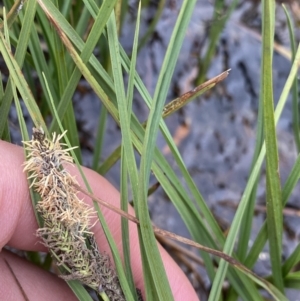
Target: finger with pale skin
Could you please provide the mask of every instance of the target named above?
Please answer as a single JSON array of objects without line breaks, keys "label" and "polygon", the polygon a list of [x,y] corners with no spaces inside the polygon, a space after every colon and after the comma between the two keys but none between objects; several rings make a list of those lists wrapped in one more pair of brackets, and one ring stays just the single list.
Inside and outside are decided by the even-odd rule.
[{"label": "finger with pale skin", "polygon": [[[45,249],[39,241],[35,234],[38,227],[34,214],[31,203],[26,176],[22,171],[22,165],[24,161],[24,153],[22,148],[16,146],[2,141],[0,141],[0,230],[0,249],[7,244],[18,249],[39,251]],[[175,300],[199,300],[195,292],[187,278],[178,266],[162,247],[159,246],[163,261]],[[84,168],[84,172],[92,188],[94,195],[103,200],[110,203],[119,208],[120,197],[119,192],[103,177],[91,170]],[[130,238],[131,260],[136,286],[143,290],[143,285],[142,268],[139,249],[137,229],[136,225],[130,222]],[[121,219],[118,214],[104,207],[100,206],[103,214],[120,251],[122,247],[121,232]],[[109,252],[109,248],[99,222],[93,229],[100,250]],[[83,182],[76,167],[69,165],[65,168],[73,175],[84,188]],[[78,194],[84,201],[91,204],[92,200],[82,194]],[[129,213],[134,214],[133,209],[131,208]]]},{"label": "finger with pale skin", "polygon": [[25,260],[22,259],[6,250],[3,250],[0,254],[0,300],[11,301],[27,300],[34,301],[38,301],[42,300],[44,301],[63,300],[74,301],[78,300],[65,282],[65,281]]}]

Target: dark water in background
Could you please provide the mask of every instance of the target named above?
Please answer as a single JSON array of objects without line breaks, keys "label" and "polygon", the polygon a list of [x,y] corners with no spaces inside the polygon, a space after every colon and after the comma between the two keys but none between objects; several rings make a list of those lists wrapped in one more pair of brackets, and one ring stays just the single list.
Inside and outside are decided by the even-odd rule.
[{"label": "dark water in background", "polygon": [[[204,198],[224,228],[228,229],[246,184],[255,145],[255,136],[259,94],[260,60],[261,44],[252,30],[248,29],[242,21],[251,12],[251,2],[245,2],[234,12],[221,36],[216,55],[207,74],[208,79],[231,67],[230,76],[212,90],[183,108],[177,113],[167,118],[166,123],[172,134],[180,140],[179,149],[185,163]],[[204,0],[197,3],[177,64],[167,102],[194,88],[194,80],[198,73],[197,58],[203,50],[199,45],[206,47],[207,27],[212,16],[213,8],[211,4]],[[152,95],[154,91],[158,75],[180,5],[175,1],[171,1],[173,5],[168,4],[158,25],[155,34],[139,54],[137,68],[139,74]],[[74,100],[83,148],[84,164],[90,166],[92,161],[92,150],[97,128],[97,122],[101,108],[99,101],[93,93],[75,95]],[[149,199],[150,212],[154,223],[161,228],[189,237],[187,230],[173,206],[160,187]],[[292,111],[291,99],[289,99],[277,127],[279,149],[281,178],[284,183],[295,161],[297,154],[291,129]],[[288,256],[299,242],[300,230],[299,217],[286,216],[284,220],[287,231],[284,236],[283,247],[284,256]],[[274,98],[277,102],[290,68],[290,62],[275,51],[274,56]],[[119,128],[109,116],[102,158],[103,161],[118,145],[121,137]],[[136,10],[132,8],[122,32],[121,42],[125,49],[130,51],[133,38]],[[288,34],[282,9],[278,10],[277,17],[279,24],[275,29],[282,43],[288,45]],[[265,276],[270,269],[267,245],[254,271]],[[146,120],[148,111],[137,93],[134,102],[134,111],[141,120]],[[106,176],[115,186],[119,188],[119,162]],[[256,215],[253,225],[253,239],[258,232],[265,217],[265,213],[261,212]],[[258,188],[257,204],[265,204],[265,182],[263,177]],[[162,136],[159,135],[157,144],[164,152],[174,168],[177,168],[169,154]],[[141,33],[145,32],[148,19],[152,17],[154,10],[142,12]],[[290,198],[289,205],[299,208],[299,186]],[[259,14],[251,20],[256,24],[260,24]],[[14,140],[19,141],[17,134],[12,133]],[[15,119],[15,113],[11,111],[11,120]],[[203,274],[205,284],[210,284]],[[152,185],[156,179],[151,180]]]}]

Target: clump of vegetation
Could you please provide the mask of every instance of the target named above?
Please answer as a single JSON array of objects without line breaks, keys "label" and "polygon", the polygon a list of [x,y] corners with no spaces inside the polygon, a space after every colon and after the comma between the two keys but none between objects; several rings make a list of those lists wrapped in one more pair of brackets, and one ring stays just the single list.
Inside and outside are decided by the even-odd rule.
[{"label": "clump of vegetation", "polygon": [[[9,79],[0,86],[0,138],[10,142],[8,116],[13,99],[17,110],[19,123],[27,153],[25,168],[28,172],[32,190],[38,191],[39,197],[32,193],[32,200],[39,225],[38,234],[57,261],[63,277],[81,301],[91,300],[82,283],[94,289],[105,299],[114,300],[141,300],[134,284],[130,262],[128,220],[122,219],[123,249],[123,262],[97,203],[92,210],[77,197],[76,181],[61,166],[75,161],[78,167],[82,161],[81,147],[74,149],[70,146],[80,145],[72,99],[82,76],[101,101],[102,109],[94,147],[93,169],[98,173],[108,171],[120,158],[121,164],[121,208],[126,212],[129,199],[129,182],[136,214],[141,250],[146,296],[155,300],[174,300],[158,249],[154,233],[162,233],[152,226],[148,210],[148,190],[150,173],[154,175],[179,212],[194,241],[180,240],[198,248],[212,284],[208,299],[214,301],[221,299],[223,283],[226,277],[230,288],[227,292],[227,299],[262,300],[261,287],[277,300],[286,300],[284,288],[299,288],[299,273],[292,270],[299,264],[299,245],[283,264],[281,256],[283,228],[282,209],[296,185],[300,174],[300,159],[298,158],[283,188],[280,184],[276,126],[292,86],[296,89],[295,77],[297,73],[300,50],[293,49],[293,62],[290,73],[275,110],[274,108],[272,70],[275,5],[273,0],[263,0],[261,87],[257,135],[257,144],[248,180],[229,232],[225,235],[194,182],[163,119],[173,113],[192,99],[211,88],[228,75],[228,70],[209,81],[203,83],[221,32],[237,1],[233,1],[227,12],[223,1],[216,1],[214,15],[219,21],[209,34],[209,46],[198,78],[200,86],[165,105],[173,74],[187,28],[197,0],[183,0],[161,68],[153,98],[136,72],[141,8],[137,6],[137,22],[130,59],[120,44],[118,35],[126,10],[127,1],[107,0],[100,1],[86,0],[81,2],[40,0],[17,1],[5,0],[4,4],[8,14],[3,9],[3,21],[0,26],[0,49],[5,65],[9,71]],[[249,247],[256,197],[256,187],[264,159],[266,163],[266,194],[267,198],[266,219],[252,247]],[[122,139],[118,148],[100,165],[107,114],[111,115],[121,129]],[[92,233],[91,216],[97,215],[108,240],[116,270],[112,270],[109,257],[99,252]],[[251,271],[267,240],[270,247],[271,275],[262,279]],[[147,122],[142,124],[132,109],[134,87],[150,110]],[[177,174],[156,145],[158,131],[162,133],[181,174]],[[23,101],[35,126],[32,139],[30,141],[19,99]],[[294,113],[295,140],[299,142],[299,130],[298,113]],[[298,95],[294,92],[294,111],[298,112]],[[63,132],[50,140],[49,133]],[[123,78],[125,72],[129,78],[127,88]],[[102,57],[100,61],[95,55],[100,50]],[[62,148],[64,138],[67,148]],[[293,40],[292,24],[290,25],[291,35]],[[144,41],[150,35],[147,31]]]}]

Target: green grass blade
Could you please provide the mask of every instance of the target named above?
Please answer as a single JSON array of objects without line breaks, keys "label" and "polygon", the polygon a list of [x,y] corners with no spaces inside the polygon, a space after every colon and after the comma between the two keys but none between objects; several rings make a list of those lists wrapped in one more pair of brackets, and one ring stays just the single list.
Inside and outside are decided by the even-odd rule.
[{"label": "green grass blade", "polygon": [[[23,64],[24,59],[27,48],[30,33],[34,19],[36,8],[36,0],[28,0],[25,11],[25,15],[23,21],[21,30],[14,57],[13,58],[11,53],[4,54],[3,52],[10,52],[9,46],[6,51],[2,50],[1,51],[4,58],[4,55],[7,59],[5,60],[8,68],[11,73],[11,68],[14,68],[12,62],[8,64],[9,59],[9,55],[18,67],[17,67],[20,73],[20,69]],[[0,138],[3,134],[3,132],[6,127],[6,120],[7,120],[10,107],[13,95],[12,96],[11,80],[11,76],[6,87],[5,94],[2,101],[0,109]],[[1,32],[1,39],[4,43],[4,37]],[[19,89],[21,86],[16,85]],[[16,74],[15,70],[12,71]],[[21,11],[19,15],[22,15]]]},{"label": "green grass blade", "polygon": [[285,206],[288,200],[288,199],[292,192],[298,182],[300,173],[300,155],[298,155],[297,159],[288,177],[282,190],[282,194],[283,206]]},{"label": "green grass blade", "polygon": [[[2,140],[10,142],[11,141],[10,136],[8,125],[8,122],[7,122],[2,126],[4,127],[3,130],[0,130],[2,133],[2,135],[0,137]],[[3,76],[1,72],[0,73],[0,77],[1,81],[0,86],[0,109],[3,101],[3,99],[5,94],[3,84]],[[4,20],[4,24],[3,22],[4,29],[7,28],[7,24],[5,18]],[[5,13],[4,16],[5,17]]]},{"label": "green grass blade", "polygon": [[[139,32],[140,18],[140,13],[141,9],[139,4],[138,16],[137,17],[136,26],[133,45],[132,58],[128,84],[126,101],[127,107],[127,119],[130,120],[132,112],[133,93],[134,85],[134,78],[136,61],[137,53],[137,49]],[[122,234],[123,252],[125,267],[125,272],[127,276],[128,281],[133,291],[135,291],[134,282],[131,268],[130,255],[129,227],[129,222],[126,218],[122,218]],[[125,152],[125,147],[122,147],[121,164],[121,209],[126,212],[128,212],[128,198],[127,175],[130,170],[128,169]],[[132,140],[127,142],[132,143]],[[134,193],[137,194],[137,189]],[[114,62],[120,64],[120,60],[119,62]],[[122,81],[122,75],[120,79]],[[136,293],[135,298],[137,299]],[[133,175],[132,179],[135,177]],[[136,172],[137,175],[137,169]]]},{"label": "green grass blade", "polygon": [[140,23],[141,3],[140,1],[139,3],[138,13],[137,17],[136,26],[133,44],[132,54],[131,59],[131,63],[129,72],[129,76],[127,92],[128,112],[129,115],[128,118],[132,118],[131,117],[133,97],[134,85],[135,73],[135,69],[137,57],[138,46],[138,42]]},{"label": "green grass blade", "polygon": [[[291,70],[285,85],[279,100],[275,113],[275,122],[277,123],[281,114],[289,92],[293,84],[293,82],[297,73],[298,67],[298,63],[300,59],[300,44],[297,50],[295,59],[292,66]],[[254,242],[245,262],[245,266],[252,267],[256,261],[268,238],[267,231],[267,227],[266,222],[262,227]],[[295,183],[297,175],[294,173],[294,169],[297,170],[299,163],[297,159],[297,162],[294,167],[292,172],[283,189],[282,194],[283,205],[285,205],[293,187]],[[265,152],[265,148],[263,148],[261,153]],[[291,182],[294,181],[294,184]]]},{"label": "green grass blade", "polygon": [[102,105],[100,114],[96,138],[93,155],[92,168],[93,170],[97,171],[98,169],[100,159],[103,146],[103,140],[104,142],[106,124],[107,116],[107,112],[106,108]]},{"label": "green grass blade", "polygon": [[[245,260],[245,265],[249,267],[252,267],[255,263],[258,257],[258,256],[266,242],[268,237],[267,234],[267,225],[268,224],[264,223],[258,235],[257,236],[252,248],[250,251],[246,261]],[[300,155],[299,155],[287,180],[282,190],[282,198],[283,206],[285,206],[287,202],[290,195],[297,184],[299,179],[300,169]],[[286,276],[287,271],[285,270],[290,269],[294,266],[289,263],[290,258],[288,258],[286,263],[284,263],[284,266],[282,274]],[[286,267],[289,266],[289,268]]]},{"label": "green grass blade", "polygon": [[[287,301],[290,299],[288,299],[283,295],[281,291],[276,288],[275,286],[263,279],[254,275],[251,273],[246,273],[248,277],[254,281],[256,283],[263,288],[273,296],[275,300],[280,301]],[[259,300],[254,297],[254,296],[251,296],[255,298],[251,299],[253,300]],[[260,298],[262,300],[266,300],[261,297]]]},{"label": "green grass blade", "polygon": [[72,290],[74,294],[75,294],[79,301],[93,301],[93,300],[87,291],[78,281],[73,280],[71,281],[67,281],[67,282],[69,286]]},{"label": "green grass blade", "polygon": [[[113,13],[112,13],[107,25],[107,32],[112,68],[116,94],[117,98],[122,138],[122,148],[123,146],[122,155],[123,153],[122,162],[122,171],[121,175],[122,183],[122,207],[127,210],[127,173],[128,173],[132,188],[133,197],[137,198],[137,189],[136,184],[138,180],[138,175],[133,146],[131,138],[130,120],[131,112],[131,100],[129,103],[125,95],[125,89],[123,81],[123,76],[121,68],[118,37],[115,17]],[[130,257],[128,239],[129,241],[128,232],[128,221],[122,221],[122,232],[125,234],[123,248],[125,252],[125,256],[127,259],[127,276],[129,273],[129,280],[133,286],[133,282],[131,272],[128,270],[130,262]]]},{"label": "green grass blade", "polygon": [[206,52],[199,65],[199,69],[200,71],[197,77],[196,82],[197,85],[201,84],[205,79],[207,72],[214,55],[220,35],[225,27],[226,24],[231,14],[235,8],[238,3],[238,0],[233,0],[228,8],[226,8],[226,3],[222,0],[216,0],[214,6],[214,14],[213,18],[209,32],[209,44]]},{"label": "green grass blade", "polygon": [[134,155],[134,151],[131,139],[130,120],[129,115],[130,117],[131,107],[128,114],[128,105],[126,99],[120,60],[118,39],[116,26],[116,22],[113,13],[109,19],[108,26],[108,37],[112,67],[115,85],[115,89],[117,97],[118,107],[119,116],[122,135],[122,143],[125,150],[126,163],[128,168],[129,173],[129,177],[132,184],[133,194],[135,198],[137,195],[137,189],[135,184],[138,182],[138,177],[137,168]]},{"label": "green grass blade", "polygon": [[297,246],[289,257],[285,262],[282,267],[282,273],[283,277],[287,278],[290,271],[291,271],[293,267],[297,266],[300,261],[300,244],[297,245]]},{"label": "green grass blade", "polygon": [[85,4],[85,6],[88,10],[94,19],[96,19],[96,15],[97,15],[96,11],[98,11],[98,8],[95,2],[96,1],[87,0],[83,0],[83,1]]},{"label": "green grass blade", "polygon": [[[127,278],[128,283],[135,298],[137,298],[131,266],[130,253],[130,248],[129,227],[129,223],[126,218],[122,217],[121,225],[122,229],[122,240],[123,256],[125,273]],[[124,212],[128,212],[128,189],[127,176],[128,170],[125,156],[124,152],[124,148],[122,148],[121,163],[121,182],[120,186],[121,202],[121,208]]]},{"label": "green grass blade", "polygon": [[[114,81],[118,104],[118,109],[119,113],[123,144],[122,157],[122,171],[121,175],[122,185],[122,207],[127,210],[128,197],[127,184],[127,172],[128,172],[131,183],[136,183],[137,179],[137,170],[131,138],[130,131],[130,125],[131,105],[126,102],[125,91],[120,61],[118,37],[116,21],[113,14],[112,14],[107,26],[108,32],[108,38]],[[127,264],[127,274],[129,278],[132,288],[133,284],[133,280],[132,275],[129,269],[130,265],[130,260],[128,228],[128,221],[122,220],[122,232],[124,235],[123,249],[125,252],[125,260]],[[133,189],[133,195],[136,196],[138,190],[132,185]]]},{"label": "green grass blade", "polygon": [[105,175],[116,162],[120,159],[121,149],[121,145],[115,149],[103,163],[104,164],[101,164],[97,170],[98,173],[102,175]]},{"label": "green grass blade", "polygon": [[[257,177],[255,182],[247,205],[246,212],[249,212],[244,217],[241,223],[239,241],[238,239],[237,254],[238,258],[244,263],[248,250],[249,241],[251,236],[252,229],[252,225],[254,214],[254,210],[256,201],[257,189],[258,185],[259,177]],[[251,169],[250,173],[251,173],[261,151],[264,141],[264,133],[263,106],[262,95],[262,91],[260,88],[259,100],[259,104],[257,122],[256,137],[255,148],[251,164]],[[262,75],[262,65],[260,71]]]},{"label": "green grass blade", "polygon": [[299,290],[300,288],[300,272],[298,271],[293,273],[292,273],[287,276],[284,283],[287,288],[291,288]]},{"label": "green grass blade", "polygon": [[[300,126],[299,119],[299,110],[298,89],[298,80],[296,79],[295,78],[294,83],[292,90],[292,113],[293,111],[292,121],[293,127],[294,137],[297,148],[298,154],[300,151],[300,137],[299,124]],[[295,37],[295,33],[293,27],[291,17],[289,13],[284,4],[282,4],[282,6],[284,10],[286,16],[289,33],[290,42],[292,54],[292,61],[294,61],[296,53]]]},{"label": "green grass blade", "polygon": [[90,16],[90,14],[85,5],[80,12],[80,17],[76,25],[75,31],[82,37],[86,34],[86,30],[87,28],[86,24],[88,24]]},{"label": "green grass blade", "polygon": [[[68,55],[64,48],[64,46],[62,42],[58,36],[55,31],[53,37],[54,49],[56,50],[52,59],[54,61],[53,65],[55,69],[54,72],[55,76],[57,79],[57,86],[59,93],[59,98],[63,94],[64,90],[67,85],[69,77],[67,64],[67,59]],[[79,140],[73,105],[70,100],[68,106],[63,122],[64,128],[69,130],[67,134],[69,138],[71,145],[79,145]],[[76,148],[74,151],[80,163],[82,163],[82,158],[80,148]],[[58,1],[56,0],[56,6],[58,6]]]},{"label": "green grass blade", "polygon": [[263,27],[262,32],[263,40],[262,45],[263,49],[262,58],[262,82],[261,86],[264,105],[264,132],[266,147],[266,197],[267,219],[271,266],[275,284],[278,289],[283,292],[283,280],[281,272],[282,233],[283,229],[282,206],[281,191],[279,173],[278,151],[274,115],[273,92],[272,73],[273,42],[274,36],[274,27],[275,5],[272,1],[263,1]]},{"label": "green grass blade", "polygon": [[[151,106],[149,118],[146,129],[141,159],[139,183],[139,202],[136,207],[140,223],[140,231],[147,260],[152,274],[152,278],[157,290],[159,300],[172,300],[172,294],[162,266],[163,266],[157,249],[155,238],[152,231],[149,227],[150,221],[147,204],[147,188],[154,151],[158,128],[161,117],[165,99],[167,95],[168,88],[175,66],[176,61],[181,47],[183,39],[195,2],[196,1],[185,1],[182,5],[165,57],[163,65],[161,69],[154,95],[154,98]],[[163,281],[158,281],[158,279]]]},{"label": "green grass blade", "polygon": [[158,6],[156,10],[156,12],[153,18],[152,19],[150,24],[148,24],[146,33],[145,33],[141,39],[139,44],[138,51],[140,51],[144,46],[153,32],[154,32],[156,26],[163,12],[163,8],[165,7],[166,0],[162,0],[158,2]]},{"label": "green grass blade", "polygon": [[15,58],[10,51],[2,33],[0,31],[0,51],[2,54],[5,62],[10,72],[10,75],[22,97],[31,116],[35,125],[43,127],[46,132],[46,127],[43,119],[41,115],[38,107],[29,88],[25,79]]}]

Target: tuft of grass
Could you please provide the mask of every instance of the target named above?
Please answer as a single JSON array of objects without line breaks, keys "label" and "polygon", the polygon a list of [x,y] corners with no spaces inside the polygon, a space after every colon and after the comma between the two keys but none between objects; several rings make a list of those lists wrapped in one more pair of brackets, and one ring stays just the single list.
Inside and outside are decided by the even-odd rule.
[{"label": "tuft of grass", "polygon": [[[98,217],[110,246],[121,287],[127,300],[138,300],[131,269],[127,214],[129,192],[131,190],[136,213],[141,250],[147,300],[174,300],[157,246],[154,233],[162,233],[152,225],[148,210],[149,177],[152,172],[182,218],[194,241],[190,241],[167,234],[171,237],[198,248],[212,285],[208,300],[221,300],[223,284],[226,278],[230,287],[227,300],[262,300],[261,287],[277,300],[285,300],[284,291],[287,287],[299,288],[299,273],[292,270],[300,262],[299,247],[283,262],[281,258],[283,229],[282,211],[299,178],[300,162],[299,155],[283,189],[280,185],[278,170],[279,163],[276,133],[276,126],[292,86],[294,95],[293,105],[294,109],[293,125],[296,143],[299,150],[299,124],[296,76],[300,58],[300,50],[294,46],[291,70],[275,110],[274,105],[272,79],[272,61],[274,30],[274,0],[263,0],[263,13],[261,87],[257,132],[257,142],[248,181],[227,237],[223,232],[192,178],[164,121],[166,117],[228,76],[228,70],[204,83],[220,34],[237,2],[233,0],[226,12],[223,1],[216,1],[214,17],[216,21],[209,34],[209,46],[199,76],[198,87],[165,105],[177,60],[196,1],[185,0],[182,4],[164,57],[153,98],[136,71],[138,50],[148,38],[160,16],[161,10],[157,12],[150,29],[143,38],[139,40],[139,28],[142,9],[147,9],[147,2],[139,6],[132,52],[128,57],[119,41],[119,36],[127,9],[128,3],[115,0],[73,2],[69,0],[63,2],[46,0],[29,0],[21,7],[19,1],[6,0],[3,20],[0,24],[0,51],[9,73],[9,80],[0,84],[0,137],[10,141],[8,121],[9,111],[13,100],[17,110],[20,130],[24,141],[29,141],[27,129],[20,105],[20,97],[23,101],[36,128],[42,128],[46,135],[68,131],[64,138],[68,147],[80,145],[72,99],[82,76],[98,97],[103,108],[99,117],[92,168],[99,173],[106,173],[116,161],[121,160],[121,197],[124,264],[107,226],[95,198],[94,204]],[[267,200],[267,217],[252,247],[248,248],[253,220],[257,185],[264,160],[266,161],[267,182],[266,186]],[[118,148],[110,154],[106,161],[99,166],[108,113],[121,129],[122,139]],[[270,245],[271,274],[264,278],[257,277],[251,270],[266,242]],[[146,123],[141,123],[132,109],[134,88],[138,91],[150,112]],[[158,132],[162,133],[181,174],[177,175],[156,144]],[[31,189],[31,195],[37,219],[40,225],[49,221],[40,206],[40,198]],[[69,284],[80,301],[92,299],[78,280],[70,280]],[[72,151],[72,156],[78,166],[83,161],[80,147]],[[28,254],[36,264],[49,267],[49,260],[42,262],[38,254]],[[100,60],[94,55],[99,48],[105,59]],[[292,26],[290,21],[290,40],[294,40]],[[126,88],[123,75],[128,73],[128,84]],[[41,92],[37,93],[36,82],[38,82]],[[32,80],[31,74],[36,74],[37,80]],[[159,4],[161,9],[165,4],[163,0]],[[93,194],[86,182],[88,193]],[[70,260],[65,268],[70,268]]]}]

